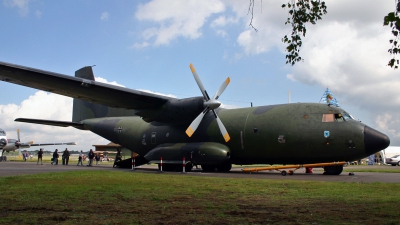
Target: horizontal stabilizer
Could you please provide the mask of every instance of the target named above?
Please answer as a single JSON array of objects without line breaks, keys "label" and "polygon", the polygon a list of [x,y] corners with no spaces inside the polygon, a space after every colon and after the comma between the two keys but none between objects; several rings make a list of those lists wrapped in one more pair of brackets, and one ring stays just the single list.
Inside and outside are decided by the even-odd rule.
[{"label": "horizontal stabilizer", "polygon": [[43,143],[35,144],[31,144],[31,146],[39,146],[54,145],[76,145],[76,142],[68,142],[66,143]]},{"label": "horizontal stabilizer", "polygon": [[64,127],[68,127],[70,126],[78,129],[85,130],[84,126],[82,123],[72,122],[62,121],[48,120],[34,119],[22,118],[18,118],[14,121],[21,122],[30,123],[46,125],[57,126]]}]

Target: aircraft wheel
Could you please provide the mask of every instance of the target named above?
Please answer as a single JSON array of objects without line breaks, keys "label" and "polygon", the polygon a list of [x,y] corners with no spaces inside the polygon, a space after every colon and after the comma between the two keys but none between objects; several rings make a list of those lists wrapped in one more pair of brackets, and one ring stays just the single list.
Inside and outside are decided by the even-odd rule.
[{"label": "aircraft wheel", "polygon": [[3,156],[0,157],[0,162],[2,162],[3,158]]},{"label": "aircraft wheel", "polygon": [[343,166],[339,165],[337,166],[325,166],[324,169],[324,175],[339,175],[341,174],[343,170]]},{"label": "aircraft wheel", "polygon": [[193,168],[193,164],[189,162],[189,164],[188,162],[185,166],[185,172],[191,172],[192,168]]},{"label": "aircraft wheel", "polygon": [[287,174],[287,172],[285,171],[281,171],[281,175],[284,176],[288,175]]},{"label": "aircraft wheel", "polygon": [[400,161],[396,164],[399,166],[400,166]]},{"label": "aircraft wheel", "polygon": [[211,172],[215,171],[216,167],[213,165],[201,165],[202,170],[205,172]]},{"label": "aircraft wheel", "polygon": [[220,165],[218,167],[217,165],[217,170],[221,172],[229,172],[231,170],[232,166],[233,165],[229,163],[225,163]]}]

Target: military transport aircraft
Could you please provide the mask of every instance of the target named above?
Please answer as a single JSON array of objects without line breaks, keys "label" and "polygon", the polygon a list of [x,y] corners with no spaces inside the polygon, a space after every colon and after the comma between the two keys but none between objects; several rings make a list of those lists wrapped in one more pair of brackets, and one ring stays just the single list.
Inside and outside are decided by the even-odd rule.
[{"label": "military transport aircraft", "polygon": [[0,150],[2,150],[2,154],[0,157],[0,162],[7,158],[4,157],[4,152],[8,152],[13,151],[24,148],[29,148],[32,146],[38,146],[59,145],[76,145],[76,143],[74,142],[60,143],[39,143],[33,144],[33,141],[28,142],[24,142],[26,143],[20,141],[20,131],[18,128],[17,133],[18,139],[7,139],[6,132],[2,129],[0,127]]},{"label": "military transport aircraft", "polygon": [[[36,119],[18,118],[14,121],[65,127],[70,126],[83,130],[89,130],[138,154],[136,161],[159,163],[162,158],[164,169],[182,168],[182,158],[187,157],[186,171],[191,169],[193,165],[200,165],[204,171],[229,171],[232,164],[300,164],[358,160],[386,148],[390,142],[388,136],[354,119],[344,109],[330,105],[315,103],[299,103],[232,109],[219,108],[221,103],[217,100],[231,80],[227,78],[211,99],[191,63],[190,68],[203,96],[181,99],[173,98],[102,83],[95,81],[92,67],[84,67],[75,72],[75,77],[8,63],[0,62],[0,80],[67,96],[74,98],[72,122]],[[342,165],[324,167],[326,174],[340,174],[343,169]]]}]

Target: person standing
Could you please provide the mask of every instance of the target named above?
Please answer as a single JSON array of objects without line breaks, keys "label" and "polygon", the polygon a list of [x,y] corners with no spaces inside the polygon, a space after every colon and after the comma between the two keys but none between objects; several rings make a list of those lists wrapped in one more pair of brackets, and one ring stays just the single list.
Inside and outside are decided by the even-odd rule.
[{"label": "person standing", "polygon": [[92,149],[91,148],[88,155],[89,159],[89,164],[86,166],[92,166],[93,161],[94,157],[94,153]]},{"label": "person standing", "polygon": [[59,153],[58,155],[58,150],[57,148],[53,154],[53,165],[58,165],[58,161]]},{"label": "person standing", "polygon": [[65,165],[65,150],[62,155],[62,165]]},{"label": "person standing", "polygon": [[99,165],[100,159],[100,153],[98,153],[95,155],[96,165]]},{"label": "person standing", "polygon": [[119,147],[117,150],[117,152],[114,162],[113,167],[114,167],[118,166],[118,162],[122,161],[121,150]]},{"label": "person standing", "polygon": [[79,154],[78,162],[77,166],[79,166],[79,162],[80,163],[82,167],[83,165],[82,161],[83,163],[83,151],[81,150]]},{"label": "person standing", "polygon": [[43,165],[42,161],[43,153],[43,149],[41,148],[38,153],[38,158],[37,165],[39,165],[39,159],[41,161],[41,165]]},{"label": "person standing", "polygon": [[68,165],[69,159],[70,154],[68,149],[66,148],[64,152],[63,153],[63,158],[65,162],[65,165]]}]

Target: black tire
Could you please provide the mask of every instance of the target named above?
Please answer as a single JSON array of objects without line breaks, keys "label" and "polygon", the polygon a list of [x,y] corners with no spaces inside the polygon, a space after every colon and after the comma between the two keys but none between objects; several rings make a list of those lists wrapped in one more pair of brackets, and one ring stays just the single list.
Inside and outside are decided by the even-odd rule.
[{"label": "black tire", "polygon": [[3,156],[0,157],[0,162],[2,162],[3,158]]},{"label": "black tire", "polygon": [[185,172],[191,172],[193,167],[193,164],[190,162],[186,164],[185,167]]},{"label": "black tire", "polygon": [[396,164],[399,166],[400,166],[400,161]]},{"label": "black tire", "polygon": [[201,165],[202,170],[205,172],[211,172],[215,171],[216,167],[217,166],[211,165]]},{"label": "black tire", "polygon": [[281,175],[284,176],[288,175],[287,174],[287,172],[283,170],[282,172],[281,170]]},{"label": "black tire", "polygon": [[343,170],[343,166],[341,165],[337,165],[339,166],[325,166],[324,169],[324,175],[339,175],[341,174]]},{"label": "black tire", "polygon": [[229,163],[225,163],[217,166],[217,170],[220,172],[229,172],[231,170],[232,166],[233,165]]}]

